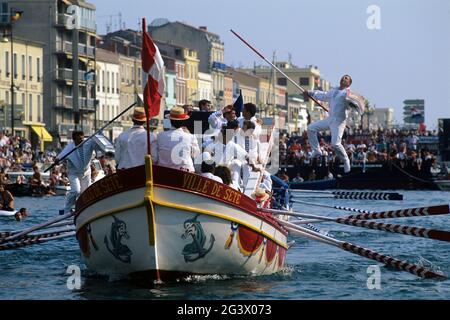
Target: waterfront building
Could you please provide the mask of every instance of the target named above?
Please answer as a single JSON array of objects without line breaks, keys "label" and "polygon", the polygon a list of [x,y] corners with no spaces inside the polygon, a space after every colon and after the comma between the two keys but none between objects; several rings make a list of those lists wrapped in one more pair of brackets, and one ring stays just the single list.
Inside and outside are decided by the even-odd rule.
[{"label": "waterfront building", "polygon": [[212,102],[218,109],[224,107],[225,76],[227,67],[224,63],[224,44],[218,35],[207,30],[207,27],[203,26],[198,28],[181,22],[171,22],[166,19],[158,19],[149,24],[148,31],[153,40],[179,46],[197,51],[199,61],[198,72],[207,73],[211,74],[213,86],[213,91]]},{"label": "waterfront building", "polygon": [[52,142],[52,137],[45,128],[45,123],[43,119],[43,91],[42,74],[43,44],[32,41],[14,37],[13,40],[13,54],[11,57],[11,39],[7,37],[3,37],[0,42],[0,127],[3,132],[11,132],[11,96],[11,80],[13,81],[14,89],[14,133],[30,140],[35,145],[41,144],[42,150],[45,142]]},{"label": "waterfront building", "polygon": [[[93,97],[95,93],[94,86],[89,85],[91,71],[94,67],[95,61],[95,43],[96,33],[95,6],[83,0],[47,0],[19,1],[7,0],[3,2],[23,12],[22,16],[13,26],[13,35],[20,38],[42,43],[43,49],[41,78],[43,90],[43,95],[41,104],[43,108],[43,122],[54,137],[58,137],[58,141],[65,142],[69,139],[75,123],[89,135],[93,129],[95,105]],[[68,6],[75,5],[77,10],[76,19],[68,11]],[[79,28],[73,28],[73,21]],[[92,91],[88,92],[90,86]],[[18,93],[19,97],[23,93]]]},{"label": "waterfront building", "polygon": [[[275,65],[283,71],[287,76],[293,80],[305,90],[310,90],[321,89],[325,91],[330,90],[330,85],[328,81],[320,78],[320,69],[316,66],[310,65],[303,68],[298,67],[288,62],[276,62]],[[254,74],[272,81],[271,79],[275,76],[276,85],[285,86],[288,94],[291,95],[297,95],[301,93],[299,89],[280,73],[276,73],[274,74],[272,68],[264,66],[256,66],[248,71]],[[305,102],[311,115],[311,120],[314,121],[324,118],[325,114],[322,109],[318,106],[310,99]],[[319,79],[319,85],[316,84],[316,79]]]},{"label": "waterfront building", "polygon": [[[213,94],[212,82],[212,78],[211,74],[199,72],[198,75],[198,93],[199,91],[198,99],[199,101],[205,99],[211,101]],[[228,104],[232,104],[232,99],[227,103]]]},{"label": "waterfront building", "polygon": [[[96,96],[98,103],[96,114],[97,126],[102,126],[104,125],[119,114],[121,110],[121,101],[120,88],[121,84],[120,79],[120,62],[119,55],[113,52],[99,48],[98,47],[96,65],[97,81]],[[117,121],[109,128],[104,132],[113,141],[121,132],[119,125],[121,121]]]}]

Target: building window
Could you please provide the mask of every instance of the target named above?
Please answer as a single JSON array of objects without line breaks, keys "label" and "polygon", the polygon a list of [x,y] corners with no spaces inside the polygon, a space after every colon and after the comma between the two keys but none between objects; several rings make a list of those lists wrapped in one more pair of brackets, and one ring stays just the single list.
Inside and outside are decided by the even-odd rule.
[{"label": "building window", "polygon": [[284,86],[288,85],[287,84],[287,79],[285,78],[278,78],[277,81],[277,85]]},{"label": "building window", "polygon": [[102,92],[105,92],[105,71],[102,71],[102,81],[101,79],[102,85]]},{"label": "building window", "polygon": [[13,55],[13,66],[14,78],[17,79],[18,75],[17,59],[17,55],[15,52]]},{"label": "building window", "polygon": [[41,80],[41,62],[39,56],[36,60],[37,76],[37,81],[40,82]]},{"label": "building window", "polygon": [[7,51],[5,51],[5,67],[6,77],[9,77],[10,75],[10,67],[9,56],[9,52]]},{"label": "building window", "polygon": [[107,93],[110,93],[110,74],[109,70],[106,74],[106,81]]},{"label": "building window", "polygon": [[305,86],[309,86],[310,83],[309,78],[301,77],[300,76],[299,83],[300,85]]},{"label": "building window", "polygon": [[141,68],[138,68],[138,83],[140,87],[142,85],[142,81]]},{"label": "building window", "polygon": [[[29,94],[28,108],[29,112],[29,121],[33,121],[33,114],[32,116],[33,111],[32,94]],[[23,99],[25,99],[24,95],[23,94]],[[25,101],[22,102],[25,104]]]},{"label": "building window", "polygon": [[32,56],[29,56],[28,59],[28,68],[29,68],[28,72],[29,76],[29,80],[31,81],[33,80],[32,65]]},{"label": "building window", "polygon": [[37,105],[38,109],[37,107],[38,115],[37,113],[38,118],[38,122],[42,122],[42,110],[41,97],[39,94],[37,97]]},{"label": "building window", "polygon": [[119,88],[119,75],[117,72],[116,77],[116,85],[117,83],[116,89],[116,93],[118,94],[120,93]]},{"label": "building window", "polygon": [[26,78],[26,60],[25,55],[21,55],[22,71],[22,80],[25,80]]}]

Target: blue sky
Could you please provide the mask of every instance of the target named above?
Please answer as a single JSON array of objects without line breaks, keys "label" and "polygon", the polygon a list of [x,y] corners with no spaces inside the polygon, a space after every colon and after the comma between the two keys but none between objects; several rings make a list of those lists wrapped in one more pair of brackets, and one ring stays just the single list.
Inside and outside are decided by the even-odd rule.
[{"label": "blue sky", "polygon": [[[301,1],[297,0],[230,0],[224,1],[202,0],[130,0],[126,2],[113,0],[90,0],[97,8],[97,22],[99,34],[104,32],[112,14],[113,28],[120,12],[127,28],[137,29],[139,20],[145,16],[149,22],[156,18],[166,18],[172,21],[183,21],[195,26],[207,26],[209,31],[219,34],[225,45],[225,63],[236,66],[251,66],[264,63],[230,33],[229,28],[237,31],[269,59],[276,50],[277,60],[287,60],[289,53],[297,66],[316,65],[320,68],[323,77],[337,85],[341,75],[348,73],[354,78],[353,88],[362,94],[378,107],[394,107],[396,122],[402,123],[403,99],[425,99],[426,124],[431,129],[436,127],[438,118],[450,118],[450,0],[342,0],[338,1],[326,0]],[[367,29],[368,14],[367,9],[371,4],[380,7],[380,30]]]}]

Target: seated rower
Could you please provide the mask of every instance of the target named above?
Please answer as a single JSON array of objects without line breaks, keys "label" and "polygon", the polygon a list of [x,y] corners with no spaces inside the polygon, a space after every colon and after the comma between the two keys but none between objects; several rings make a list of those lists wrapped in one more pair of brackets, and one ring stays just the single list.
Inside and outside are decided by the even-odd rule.
[{"label": "seated rower", "polygon": [[[121,133],[115,141],[115,159],[118,169],[126,169],[139,166],[144,165],[145,161],[145,156],[147,152],[147,132],[144,126],[146,119],[145,109],[142,107],[135,107],[132,117],[133,127],[124,132]],[[151,133],[150,136],[150,143],[156,140],[155,134]]]},{"label": "seated rower", "polygon": [[201,172],[201,176],[214,180],[218,182],[223,183],[223,180],[218,176],[214,174],[215,167],[215,163],[212,161],[212,157],[211,156],[208,152],[204,152],[202,155]]},{"label": "seated rower", "polygon": [[10,211],[14,211],[14,198],[12,194],[7,190],[6,191],[3,185],[0,185],[0,210]]},{"label": "seated rower", "polygon": [[170,112],[169,117],[171,124],[171,128],[167,131],[159,133],[156,140],[156,143],[152,144],[152,157],[158,165],[191,172],[195,172],[193,158],[197,157],[200,153],[200,151],[197,140],[189,131],[185,126],[185,121],[190,118],[183,108],[179,107],[173,107]]},{"label": "seated rower", "polygon": [[216,166],[214,173],[214,175],[215,175],[221,178],[223,182],[223,184],[227,185],[236,190],[241,191],[239,187],[239,186],[234,183],[233,182],[231,172],[229,168],[225,166]]},{"label": "seated rower", "polygon": [[208,145],[204,150],[211,154],[214,162],[218,165],[223,165],[229,167],[231,171],[233,184],[239,187],[241,178],[241,168],[246,163],[246,159],[248,155],[246,151],[234,141],[234,137],[238,128],[238,122],[234,120],[227,123],[227,126],[223,127],[217,138],[217,141]]}]

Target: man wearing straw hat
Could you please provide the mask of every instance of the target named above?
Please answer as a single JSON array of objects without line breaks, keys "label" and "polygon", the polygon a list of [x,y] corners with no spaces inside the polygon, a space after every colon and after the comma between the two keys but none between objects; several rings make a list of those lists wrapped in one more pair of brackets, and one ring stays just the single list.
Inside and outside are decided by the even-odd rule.
[{"label": "man wearing straw hat", "polygon": [[349,75],[345,75],[340,79],[340,88],[335,88],[327,92],[317,91],[309,91],[308,94],[316,99],[323,101],[328,101],[330,104],[329,117],[323,120],[318,121],[309,125],[307,130],[308,138],[313,150],[312,157],[322,156],[317,136],[319,131],[330,130],[331,132],[331,142],[336,154],[344,164],[344,172],[347,173],[351,171],[350,161],[346,152],[341,142],[344,131],[346,127],[347,111],[347,90],[352,83],[352,79]]},{"label": "man wearing straw hat", "polygon": [[[117,169],[125,169],[144,165],[145,161],[145,157],[147,150],[147,132],[144,127],[146,120],[145,108],[141,107],[136,107],[132,116],[133,127],[122,133],[118,137],[115,142],[115,159],[118,165]],[[155,136],[152,132],[150,136],[152,147],[152,154],[154,154],[154,148],[152,142],[156,140]]]},{"label": "man wearing straw hat", "polygon": [[191,134],[185,126],[185,121],[189,119],[189,116],[182,107],[173,107],[170,111],[169,117],[171,124],[171,129],[158,134],[155,146],[155,153],[153,157],[158,165],[177,169],[191,172],[195,172],[193,161],[193,158],[197,157],[200,153],[200,151],[197,140],[194,135]]}]

